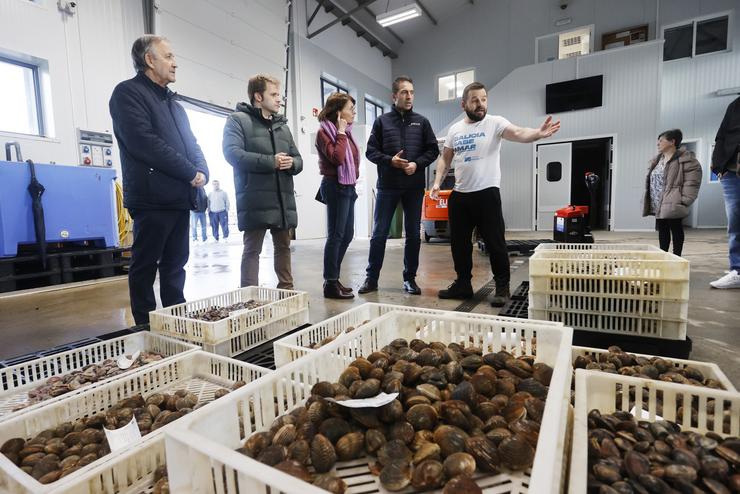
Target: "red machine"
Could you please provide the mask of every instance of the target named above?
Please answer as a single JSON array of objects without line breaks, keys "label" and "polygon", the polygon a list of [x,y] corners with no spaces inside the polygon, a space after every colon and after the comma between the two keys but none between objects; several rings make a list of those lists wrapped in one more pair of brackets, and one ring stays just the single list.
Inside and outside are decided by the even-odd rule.
[{"label": "red machine", "polygon": [[449,232],[448,211],[447,206],[449,197],[453,190],[441,190],[439,193],[439,200],[434,200],[429,195],[429,191],[425,191],[422,213],[422,221],[423,235],[426,242],[429,242],[432,237],[440,237],[449,238]]},{"label": "red machine", "polygon": [[578,206],[570,205],[555,211],[553,234],[554,240],[558,242],[577,243],[593,243],[593,238],[588,227],[586,219],[589,213],[589,206]]}]

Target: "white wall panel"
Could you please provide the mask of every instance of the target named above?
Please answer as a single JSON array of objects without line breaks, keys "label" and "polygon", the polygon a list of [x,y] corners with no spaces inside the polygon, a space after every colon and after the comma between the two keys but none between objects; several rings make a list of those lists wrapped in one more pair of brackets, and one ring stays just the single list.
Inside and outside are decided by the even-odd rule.
[{"label": "white wall panel", "polygon": [[282,0],[273,0],[269,2],[231,0],[219,2],[208,0],[158,0],[157,5],[156,32],[169,38],[178,59],[178,80],[171,89],[185,95],[231,108],[238,102],[247,100],[246,86],[249,78],[258,73],[267,73],[279,78],[284,84],[285,46],[287,38],[287,3]]}]

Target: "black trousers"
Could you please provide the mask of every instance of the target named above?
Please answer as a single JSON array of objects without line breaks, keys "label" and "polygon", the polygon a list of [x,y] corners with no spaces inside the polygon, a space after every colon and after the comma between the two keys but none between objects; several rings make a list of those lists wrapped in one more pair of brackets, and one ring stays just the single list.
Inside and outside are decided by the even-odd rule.
[{"label": "black trousers", "polygon": [[129,210],[134,222],[133,231],[134,235],[131,263],[129,269],[129,290],[132,311],[136,325],[149,323],[149,312],[157,308],[153,286],[158,270],[160,277],[160,298],[164,307],[185,302],[183,291],[186,276],[184,268],[189,256],[189,243],[188,234],[190,213],[186,210]]},{"label": "black trousers", "polygon": [[451,247],[455,270],[457,274],[457,279],[462,282],[469,282],[472,277],[472,246],[471,239],[474,228],[477,228],[486,245],[489,254],[491,267],[497,287],[508,286],[510,278],[510,270],[508,254],[505,237],[505,227],[502,211],[499,187],[492,187],[483,190],[469,193],[452,192],[448,202],[448,211],[450,227]]},{"label": "black trousers", "polygon": [[656,230],[658,231],[660,248],[667,252],[672,238],[673,240],[673,253],[676,255],[681,256],[684,241],[683,218],[676,218],[674,219],[656,219]]}]

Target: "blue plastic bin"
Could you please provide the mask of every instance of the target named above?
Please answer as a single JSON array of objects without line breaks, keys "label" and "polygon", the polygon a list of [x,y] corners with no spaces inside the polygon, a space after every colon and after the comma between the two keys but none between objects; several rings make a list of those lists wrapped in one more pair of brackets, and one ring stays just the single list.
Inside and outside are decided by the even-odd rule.
[{"label": "blue plastic bin", "polygon": [[[112,169],[60,165],[35,164],[37,180],[46,188],[41,199],[45,215],[46,239],[48,243],[89,241],[96,247],[117,247],[119,243],[114,181],[116,177],[116,171]],[[0,161],[0,258],[17,256],[18,244],[36,244],[31,197],[27,190],[30,179],[29,166],[25,163]]]}]

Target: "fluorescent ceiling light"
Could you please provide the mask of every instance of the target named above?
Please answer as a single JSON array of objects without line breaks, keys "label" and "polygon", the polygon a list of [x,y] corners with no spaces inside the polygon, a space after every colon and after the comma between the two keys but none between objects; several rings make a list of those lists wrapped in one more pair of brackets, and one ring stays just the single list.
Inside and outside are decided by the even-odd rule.
[{"label": "fluorescent ceiling light", "polygon": [[419,5],[415,3],[413,3],[397,9],[377,15],[376,20],[381,26],[385,27],[411,19],[418,17],[422,15],[422,11]]}]

